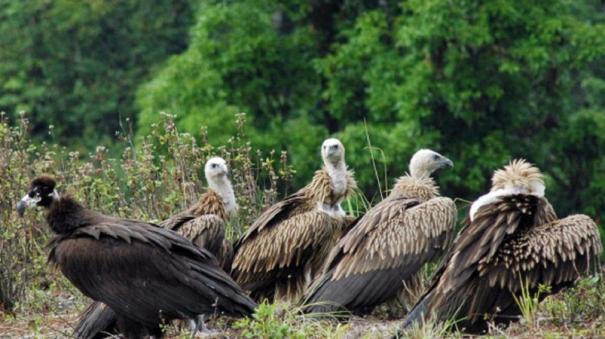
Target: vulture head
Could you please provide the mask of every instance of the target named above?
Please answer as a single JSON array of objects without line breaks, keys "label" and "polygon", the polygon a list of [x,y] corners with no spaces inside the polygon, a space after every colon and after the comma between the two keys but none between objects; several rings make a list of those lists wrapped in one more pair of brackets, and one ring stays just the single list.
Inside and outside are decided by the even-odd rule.
[{"label": "vulture head", "polygon": [[470,220],[473,221],[476,213],[480,207],[491,203],[499,199],[503,196],[522,194],[533,195],[539,197],[544,197],[545,187],[542,174],[539,169],[523,159],[515,159],[503,168],[495,171],[492,180],[492,187],[490,192],[478,198],[471,206],[469,213]]},{"label": "vulture head", "polygon": [[212,157],[205,163],[205,176],[210,188],[221,196],[225,205],[226,212],[231,216],[235,215],[238,207],[232,185],[228,177],[229,169],[225,160],[220,157]]},{"label": "vulture head", "polygon": [[446,167],[453,167],[453,162],[446,157],[438,153],[428,149],[421,149],[414,154],[410,161],[409,167],[411,176],[418,178],[425,178],[429,177],[432,173],[439,169]]},{"label": "vulture head", "polygon": [[326,165],[336,165],[344,161],[345,149],[342,143],[337,139],[333,138],[329,138],[324,141],[322,145],[321,152],[323,160]]},{"label": "vulture head", "polygon": [[21,199],[17,205],[17,211],[19,216],[23,216],[26,208],[40,206],[48,208],[54,200],[59,200],[59,195],[55,189],[56,183],[51,177],[41,176],[32,181],[29,192]]},{"label": "vulture head", "polygon": [[225,177],[229,171],[226,162],[223,158],[219,157],[212,157],[206,162],[205,167],[205,176],[208,181],[212,181],[212,179],[216,179]]},{"label": "vulture head", "polygon": [[539,169],[523,159],[514,159],[502,169],[495,171],[492,180],[491,192],[500,191],[505,191],[511,194],[528,194],[535,195],[540,197],[544,197],[545,185],[543,180],[543,176]]}]

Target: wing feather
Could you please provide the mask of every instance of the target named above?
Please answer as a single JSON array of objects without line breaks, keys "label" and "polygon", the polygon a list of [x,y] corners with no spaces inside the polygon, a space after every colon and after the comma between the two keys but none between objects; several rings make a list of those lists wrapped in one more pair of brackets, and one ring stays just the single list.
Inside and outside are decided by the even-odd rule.
[{"label": "wing feather", "polygon": [[580,275],[588,272],[591,260],[597,258],[602,251],[598,229],[593,221],[586,216],[572,216],[556,221],[556,214],[546,199],[533,196],[504,196],[497,201],[481,207],[473,220],[461,232],[452,250],[435,276],[432,285],[406,318],[405,326],[417,321],[425,314],[435,314],[441,320],[447,319],[457,313],[462,320],[457,325],[471,332],[485,331],[485,314],[498,323],[509,322],[521,313],[512,297],[520,294],[522,281],[527,281],[531,293],[535,293],[541,284],[551,285],[552,293],[572,284]]},{"label": "wing feather", "polygon": [[[50,258],[61,270],[68,279],[86,295],[107,305],[118,314],[125,315],[147,326],[154,326],[159,318],[158,310],[162,310],[162,316],[169,318],[193,317],[198,314],[212,312],[216,308],[221,311],[236,314],[249,314],[255,305],[228,275],[218,267],[215,258],[207,251],[196,247],[190,242],[171,231],[143,223],[131,222],[127,225],[111,223],[102,223],[78,229],[70,236],[53,242]],[[143,236],[147,242],[134,240]],[[129,244],[125,239],[133,239]]]},{"label": "wing feather", "polygon": [[[598,227],[592,219],[584,215],[573,215],[568,217],[537,226],[517,239],[506,244],[500,249],[501,255],[488,265],[480,266],[480,274],[489,276],[490,286],[505,287],[512,291],[520,291],[520,276],[533,288],[537,288],[540,284],[553,285],[574,281],[590,268],[590,260],[599,256],[602,251],[602,247]],[[490,283],[498,281],[498,285]],[[553,272],[560,272],[555,276]]]},{"label": "wing feather", "polygon": [[305,194],[302,190],[271,206],[260,215],[241,238],[235,243],[234,248],[235,252],[237,252],[240,246],[247,240],[258,235],[266,229],[278,224],[289,217],[294,214],[310,210],[308,208],[301,211],[304,205],[304,200]]},{"label": "wing feather", "polygon": [[280,222],[278,227],[269,228],[262,232],[257,234],[254,242],[240,244],[238,251],[233,263],[233,268],[239,278],[238,281],[243,284],[250,281],[254,281],[256,273],[269,272],[274,270],[301,266],[307,253],[324,246],[325,241],[333,235],[342,226],[342,221],[332,218],[327,214],[316,210],[304,213],[298,214]]},{"label": "wing feather", "polygon": [[[377,205],[359,220],[358,224],[341,239],[329,256],[324,269],[324,273],[314,285],[306,299],[307,303],[329,302],[352,310],[360,307],[373,306],[383,302],[394,296],[403,286],[402,282],[410,279],[427,262],[443,253],[451,240],[457,216],[455,203],[449,198],[438,197],[422,203],[417,200],[403,197],[389,197]],[[325,306],[310,307],[310,312],[332,310]],[[380,286],[380,294],[375,290]]]}]

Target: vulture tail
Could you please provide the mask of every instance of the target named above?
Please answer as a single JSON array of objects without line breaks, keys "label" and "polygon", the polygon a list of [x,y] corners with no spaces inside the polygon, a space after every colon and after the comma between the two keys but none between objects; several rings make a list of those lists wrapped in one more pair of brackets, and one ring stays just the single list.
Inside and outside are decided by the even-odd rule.
[{"label": "vulture tail", "polygon": [[74,336],[79,339],[93,339],[111,337],[113,334],[117,334],[116,329],[117,316],[112,309],[101,302],[95,301],[86,308],[79,318],[79,321],[74,331]]},{"label": "vulture tail", "polygon": [[430,298],[430,294],[423,296],[422,300],[417,303],[408,314],[405,318],[401,329],[407,328],[418,322],[423,321],[427,308]]},{"label": "vulture tail", "polygon": [[306,313],[333,313],[341,311],[343,307],[333,302],[326,302],[322,300],[326,289],[330,289],[329,283],[332,272],[327,272],[329,273],[323,275],[319,278],[311,286],[308,291],[306,296],[304,296],[302,300],[303,312]]}]

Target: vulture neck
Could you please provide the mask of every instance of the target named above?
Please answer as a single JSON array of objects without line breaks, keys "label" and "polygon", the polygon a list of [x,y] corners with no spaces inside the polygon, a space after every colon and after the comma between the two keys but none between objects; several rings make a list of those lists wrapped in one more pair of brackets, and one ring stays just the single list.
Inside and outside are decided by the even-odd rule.
[{"label": "vulture neck", "polygon": [[330,177],[333,191],[334,195],[339,196],[343,196],[347,190],[347,170],[346,165],[344,159],[335,163],[328,161],[324,160],[325,169]]},{"label": "vulture neck", "polygon": [[432,171],[425,168],[416,164],[411,164],[409,170],[410,168],[410,175],[415,178],[422,179],[431,178]]},{"label": "vulture neck", "polygon": [[235,215],[237,210],[237,205],[235,197],[233,188],[229,180],[226,176],[218,178],[214,178],[208,181],[210,189],[217,193],[222,199],[225,207],[225,212],[231,217]]},{"label": "vulture neck", "polygon": [[481,196],[471,205],[469,212],[469,217],[470,221],[473,221],[476,214],[480,207],[499,201],[502,197],[514,195],[533,195],[539,198],[544,198],[544,186],[539,187],[533,192],[528,191],[527,188],[510,185],[503,188],[493,189],[488,193]]},{"label": "vulture neck", "polygon": [[406,174],[398,178],[392,191],[391,195],[402,195],[409,198],[416,198],[422,201],[426,201],[438,196],[439,196],[439,189],[434,180],[430,176],[424,177],[415,177],[415,176]]},{"label": "vulture neck", "polygon": [[91,224],[94,214],[86,209],[80,204],[72,198],[68,196],[63,196],[57,200],[53,201],[49,207],[48,213],[46,217],[48,223],[53,232],[60,234],[67,234],[78,228],[86,226]]}]

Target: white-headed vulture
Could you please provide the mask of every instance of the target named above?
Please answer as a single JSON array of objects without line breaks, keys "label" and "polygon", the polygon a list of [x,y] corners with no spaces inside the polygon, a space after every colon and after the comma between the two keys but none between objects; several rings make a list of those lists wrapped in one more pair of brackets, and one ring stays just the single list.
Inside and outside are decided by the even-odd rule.
[{"label": "white-headed vulture", "polygon": [[70,197],[60,195],[55,189],[55,181],[47,176],[34,179],[29,192],[16,206],[21,216],[26,207],[41,206],[47,209],[46,221],[56,236],[50,243],[49,261],[58,267],[71,283],[85,295],[110,307],[117,314],[119,331],[129,337],[139,337],[143,335],[162,336],[160,324],[173,319],[197,319],[200,314],[223,313],[242,317],[252,313],[256,305],[220,267],[212,254],[203,248],[199,248],[175,232],[145,222],[109,216],[87,209]]},{"label": "white-headed vulture", "polygon": [[265,210],[235,245],[235,253],[232,269],[232,274],[237,282],[257,300],[269,299],[279,299],[289,301],[297,301],[313,278],[318,274],[324,261],[330,250],[339,239],[345,226],[345,213],[339,204],[348,196],[356,186],[353,176],[345,164],[345,148],[338,139],[328,139],[323,142],[321,150],[324,166],[316,172],[310,184],[288,197]]},{"label": "white-headed vulture", "polygon": [[[419,150],[412,158],[409,165],[410,173],[399,178],[389,196],[367,212],[337,244],[331,252],[325,264],[324,271],[307,293],[305,300],[306,312],[321,312],[350,311],[356,313],[368,313],[375,306],[395,298],[406,288],[413,288],[415,277],[424,264],[439,257],[444,254],[452,239],[457,216],[456,206],[451,199],[439,196],[438,188],[431,177],[432,173],[440,168],[453,166],[451,160],[431,150]],[[412,305],[415,301],[406,300]]]},{"label": "white-headed vulture", "polygon": [[469,333],[479,333],[488,329],[488,323],[505,324],[519,319],[521,312],[515,300],[520,298],[523,288],[532,295],[536,294],[541,284],[551,286],[549,293],[542,291],[540,299],[565,287],[572,286],[581,275],[587,274],[597,261],[602,249],[598,228],[592,219],[584,215],[574,215],[559,219],[544,195],[545,187],[542,175],[538,168],[523,160],[515,160],[493,174],[491,191],[474,202],[470,209],[468,222],[457,238],[428,290],[412,310],[404,322],[404,328],[427,317],[437,321],[454,320],[458,328]]}]

